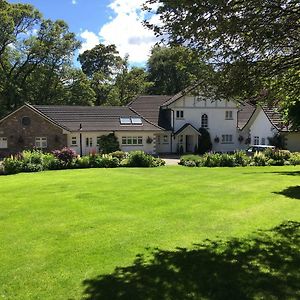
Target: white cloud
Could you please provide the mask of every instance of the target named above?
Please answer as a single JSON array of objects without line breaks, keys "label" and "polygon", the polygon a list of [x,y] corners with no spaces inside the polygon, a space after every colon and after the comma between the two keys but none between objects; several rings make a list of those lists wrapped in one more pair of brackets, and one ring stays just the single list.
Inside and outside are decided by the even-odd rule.
[{"label": "white cloud", "polygon": [[150,53],[151,48],[157,41],[153,32],[143,26],[142,22],[145,18],[145,12],[140,9],[145,0],[112,0],[108,7],[113,11],[113,15],[109,22],[107,22],[100,30],[99,35],[103,44],[116,44],[118,50],[122,56],[128,54],[130,63],[142,63],[146,61]]},{"label": "white cloud", "polygon": [[100,40],[99,41],[99,36],[98,36],[94,33],[90,31],[86,30],[81,33],[80,32],[80,37],[84,40],[85,40],[82,44],[82,45],[79,52],[82,53],[87,50],[89,50],[91,49],[98,44],[99,44]]}]

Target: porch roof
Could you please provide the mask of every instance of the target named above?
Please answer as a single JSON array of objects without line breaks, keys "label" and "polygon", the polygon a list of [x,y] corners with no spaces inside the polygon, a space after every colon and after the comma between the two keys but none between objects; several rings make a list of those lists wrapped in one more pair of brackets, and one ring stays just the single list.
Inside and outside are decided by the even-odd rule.
[{"label": "porch roof", "polygon": [[180,129],[175,132],[175,136],[179,134],[181,134],[188,129],[192,129],[195,133],[196,134],[200,136],[201,136],[201,133],[192,125],[193,124],[187,123],[183,125]]}]

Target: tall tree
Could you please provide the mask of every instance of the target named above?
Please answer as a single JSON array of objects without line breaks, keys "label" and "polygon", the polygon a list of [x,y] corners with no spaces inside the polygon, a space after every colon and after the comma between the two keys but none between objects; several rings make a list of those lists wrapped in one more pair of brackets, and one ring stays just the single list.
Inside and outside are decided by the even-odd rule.
[{"label": "tall tree", "polygon": [[160,16],[160,25],[148,24],[161,38],[168,37],[169,44],[184,44],[194,49],[219,71],[217,80],[219,92],[225,95],[235,97],[260,97],[267,100],[280,99],[291,107],[297,104],[300,98],[300,27],[299,23],[300,13],[300,5],[298,0],[226,0],[222,1],[208,0],[201,1],[177,0],[172,1],[166,0],[148,0],[145,9],[149,9],[154,4],[158,4],[156,13]]},{"label": "tall tree", "polygon": [[208,76],[211,70],[207,65],[205,65],[196,52],[192,50],[182,46],[167,47],[155,46],[152,50],[151,54],[147,63],[147,67],[149,75],[149,81],[153,82],[153,86],[149,89],[151,94],[161,94],[170,95],[175,94],[190,85],[204,77]]},{"label": "tall tree", "polygon": [[[11,110],[21,105],[26,101],[34,103],[41,102],[52,102],[47,98],[51,94],[49,90],[52,85],[51,80],[62,74],[65,67],[71,64],[74,52],[78,48],[80,44],[75,38],[75,34],[70,32],[66,23],[62,21],[43,20],[39,12],[32,5],[16,4],[10,4],[5,1],[0,0],[1,11],[0,26],[2,29],[0,35],[0,72],[3,79],[0,92],[0,98],[2,101],[2,109]],[[33,88],[32,81],[33,77],[38,78],[44,76],[45,82],[40,81],[35,82],[35,88]],[[37,87],[41,92],[42,98],[35,98],[36,93],[34,91]],[[42,86],[36,86],[39,82]]]}]

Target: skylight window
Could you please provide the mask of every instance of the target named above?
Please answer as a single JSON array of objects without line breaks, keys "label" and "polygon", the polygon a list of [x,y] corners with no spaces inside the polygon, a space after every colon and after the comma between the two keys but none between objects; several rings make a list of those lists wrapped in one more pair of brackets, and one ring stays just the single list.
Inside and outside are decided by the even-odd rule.
[{"label": "skylight window", "polygon": [[131,125],[131,119],[128,117],[121,117],[120,120],[121,125]]},{"label": "skylight window", "polygon": [[123,125],[142,125],[142,119],[139,117],[120,117],[120,124]]},{"label": "skylight window", "polygon": [[134,125],[141,125],[142,123],[142,122],[141,118],[137,117],[132,117],[131,119],[131,123]]}]

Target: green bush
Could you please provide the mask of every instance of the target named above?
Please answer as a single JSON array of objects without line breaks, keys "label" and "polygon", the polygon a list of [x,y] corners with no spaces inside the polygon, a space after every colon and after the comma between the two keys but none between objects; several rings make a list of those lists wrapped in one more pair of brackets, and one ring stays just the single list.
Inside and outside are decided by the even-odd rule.
[{"label": "green bush", "polygon": [[246,154],[246,153],[242,151],[238,151],[233,154],[233,155],[235,163],[235,166],[246,166],[250,163],[250,159]]},{"label": "green bush", "polygon": [[73,164],[74,168],[79,169],[85,168],[89,168],[90,166],[90,157],[88,156],[84,156],[82,157],[78,157],[75,159]]},{"label": "green bush", "polygon": [[198,148],[197,150],[199,154],[203,154],[212,150],[212,144],[210,135],[207,129],[205,128],[200,128],[199,131],[201,134],[198,139]]},{"label": "green bush", "polygon": [[42,164],[30,163],[30,162],[28,163],[23,163],[22,168],[22,172],[39,172],[44,170],[44,168]]},{"label": "green bush", "polygon": [[7,157],[9,158],[5,158],[3,162],[4,172],[4,173],[8,175],[11,174],[16,174],[22,171],[23,165],[22,161],[17,158],[11,157]]},{"label": "green bush", "polygon": [[120,150],[119,143],[117,138],[114,133],[111,133],[107,135],[103,135],[99,137],[98,141],[99,147],[99,151],[100,149],[101,153],[105,153],[105,154],[114,152]]},{"label": "green bush", "polygon": [[159,158],[153,158],[153,164],[152,166],[154,167],[165,166],[165,161],[163,159]]},{"label": "green bush", "polygon": [[264,153],[262,152],[256,152],[253,157],[252,160],[251,165],[258,166],[266,166],[267,164],[268,159]]},{"label": "green bush", "polygon": [[145,153],[146,152],[140,151],[132,151],[134,152],[130,152],[129,155],[128,159],[127,166],[132,167],[153,167],[155,163],[154,162],[154,157]]},{"label": "green bush", "polygon": [[128,157],[128,153],[123,151],[117,151],[110,153],[111,156],[117,158],[120,162]]},{"label": "green bush", "polygon": [[195,167],[197,164],[197,163],[201,161],[201,157],[198,155],[188,154],[190,155],[184,155],[180,157],[180,161],[179,164],[181,165],[185,165],[187,164],[185,163],[190,161],[195,162]]},{"label": "green bush", "polygon": [[300,152],[293,152],[295,153],[291,153],[291,155],[289,159],[290,164],[295,165],[300,165]]}]

